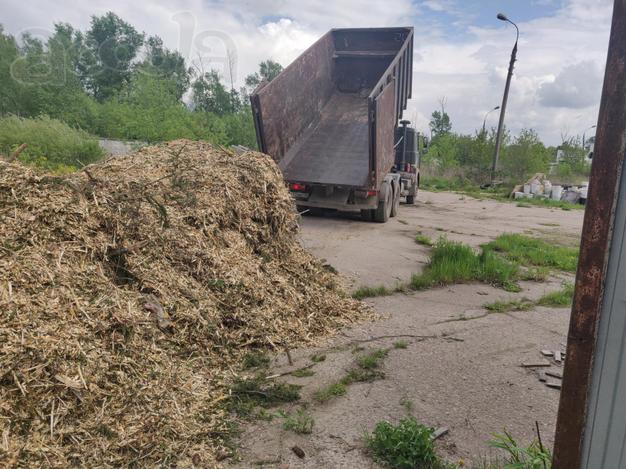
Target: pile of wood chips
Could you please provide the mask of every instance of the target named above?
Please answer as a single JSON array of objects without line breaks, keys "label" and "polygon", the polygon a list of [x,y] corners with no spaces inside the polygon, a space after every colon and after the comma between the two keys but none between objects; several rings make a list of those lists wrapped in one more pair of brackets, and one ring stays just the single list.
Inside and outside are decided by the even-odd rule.
[{"label": "pile of wood chips", "polygon": [[342,294],[334,275],[300,246],[297,240],[297,216],[278,169],[270,157],[254,151],[236,155],[205,143],[176,141],[92,165],[68,177],[47,176],[16,163],[0,162],[0,466],[43,467],[213,467],[231,425],[223,404],[243,354],[253,348],[280,349],[313,342],[351,322],[369,316],[367,309]]}]

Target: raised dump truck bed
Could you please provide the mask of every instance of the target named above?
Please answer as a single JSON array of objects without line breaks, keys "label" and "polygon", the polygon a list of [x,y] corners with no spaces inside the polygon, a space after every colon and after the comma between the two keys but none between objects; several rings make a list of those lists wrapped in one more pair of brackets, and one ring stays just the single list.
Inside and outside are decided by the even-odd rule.
[{"label": "raised dump truck bed", "polygon": [[[391,191],[395,202],[401,188],[399,177],[388,177],[395,163],[395,135],[398,121],[411,93],[412,69],[413,29],[409,27],[396,28],[335,29],[328,32],[301,55],[270,83],[263,83],[251,96],[257,138],[260,149],[274,158],[283,172],[285,179],[297,193],[298,203],[303,206],[345,209],[377,209],[381,197],[388,198],[382,191]],[[386,179],[389,189],[382,187]]]}]

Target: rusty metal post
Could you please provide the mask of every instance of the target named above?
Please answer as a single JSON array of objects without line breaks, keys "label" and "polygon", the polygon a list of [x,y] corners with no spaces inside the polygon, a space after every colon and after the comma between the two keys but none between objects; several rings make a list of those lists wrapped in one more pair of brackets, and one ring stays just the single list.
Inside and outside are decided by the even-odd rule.
[{"label": "rusty metal post", "polygon": [[598,122],[587,204],[583,227],[580,256],[576,279],[576,285],[569,329],[562,395],[560,400],[555,439],[553,469],[581,469],[583,440],[588,407],[588,402],[599,320],[602,306],[605,278],[620,180],[626,148],[626,0],[615,0],[605,75]]}]

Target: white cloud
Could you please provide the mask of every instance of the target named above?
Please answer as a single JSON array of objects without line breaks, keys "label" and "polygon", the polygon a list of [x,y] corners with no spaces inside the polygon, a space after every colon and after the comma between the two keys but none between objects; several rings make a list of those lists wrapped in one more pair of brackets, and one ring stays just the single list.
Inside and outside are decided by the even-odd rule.
[{"label": "white cloud", "polygon": [[[169,48],[176,48],[192,60],[199,54],[210,58],[210,65],[224,69],[226,49],[233,48],[237,58],[237,81],[240,85],[247,74],[255,71],[259,62],[270,57],[286,65],[327,30],[335,27],[391,26],[416,24],[414,68],[414,92],[406,118],[416,118],[421,129],[426,130],[430,113],[437,108],[440,96],[447,96],[447,107],[455,130],[470,133],[480,126],[485,112],[500,103],[514,34],[513,28],[494,20],[494,28],[474,27],[463,23],[445,24],[426,20],[427,10],[454,14],[459,5],[452,0],[428,0],[413,3],[409,0],[338,0],[331,2],[308,0],[263,0],[252,2],[248,0],[145,0],[141,2],[127,2],[120,0],[81,2],[34,0],[23,2],[0,0],[1,22],[9,32],[16,33],[28,28],[51,28],[54,22],[66,21],[82,29],[88,28],[90,16],[112,10],[147,34],[159,34]],[[506,119],[507,126],[515,133],[523,127],[534,127],[548,143],[558,143],[564,126],[575,133],[596,120],[611,14],[611,0],[562,0],[560,9],[552,16],[518,23],[521,32],[518,59],[515,67]],[[495,125],[498,113],[492,113],[488,124]],[[571,70],[582,62],[586,71]],[[467,14],[464,21],[472,21],[475,15]]]}]

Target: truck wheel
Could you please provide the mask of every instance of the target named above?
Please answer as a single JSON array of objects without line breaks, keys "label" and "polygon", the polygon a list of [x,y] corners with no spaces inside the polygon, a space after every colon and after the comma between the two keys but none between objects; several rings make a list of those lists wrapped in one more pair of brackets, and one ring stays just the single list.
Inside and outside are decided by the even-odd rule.
[{"label": "truck wheel", "polygon": [[374,212],[374,221],[379,223],[383,223],[387,222],[390,216],[393,202],[393,192],[389,183],[385,182],[382,184],[381,191],[382,199],[383,200],[379,201],[378,208]]},{"label": "truck wheel", "polygon": [[399,210],[400,202],[400,188],[398,184],[394,182],[393,187],[393,201],[390,216],[393,217],[397,216]]},{"label": "truck wheel", "polygon": [[413,195],[407,195],[406,198],[406,204],[413,205],[415,202],[415,196]]}]

